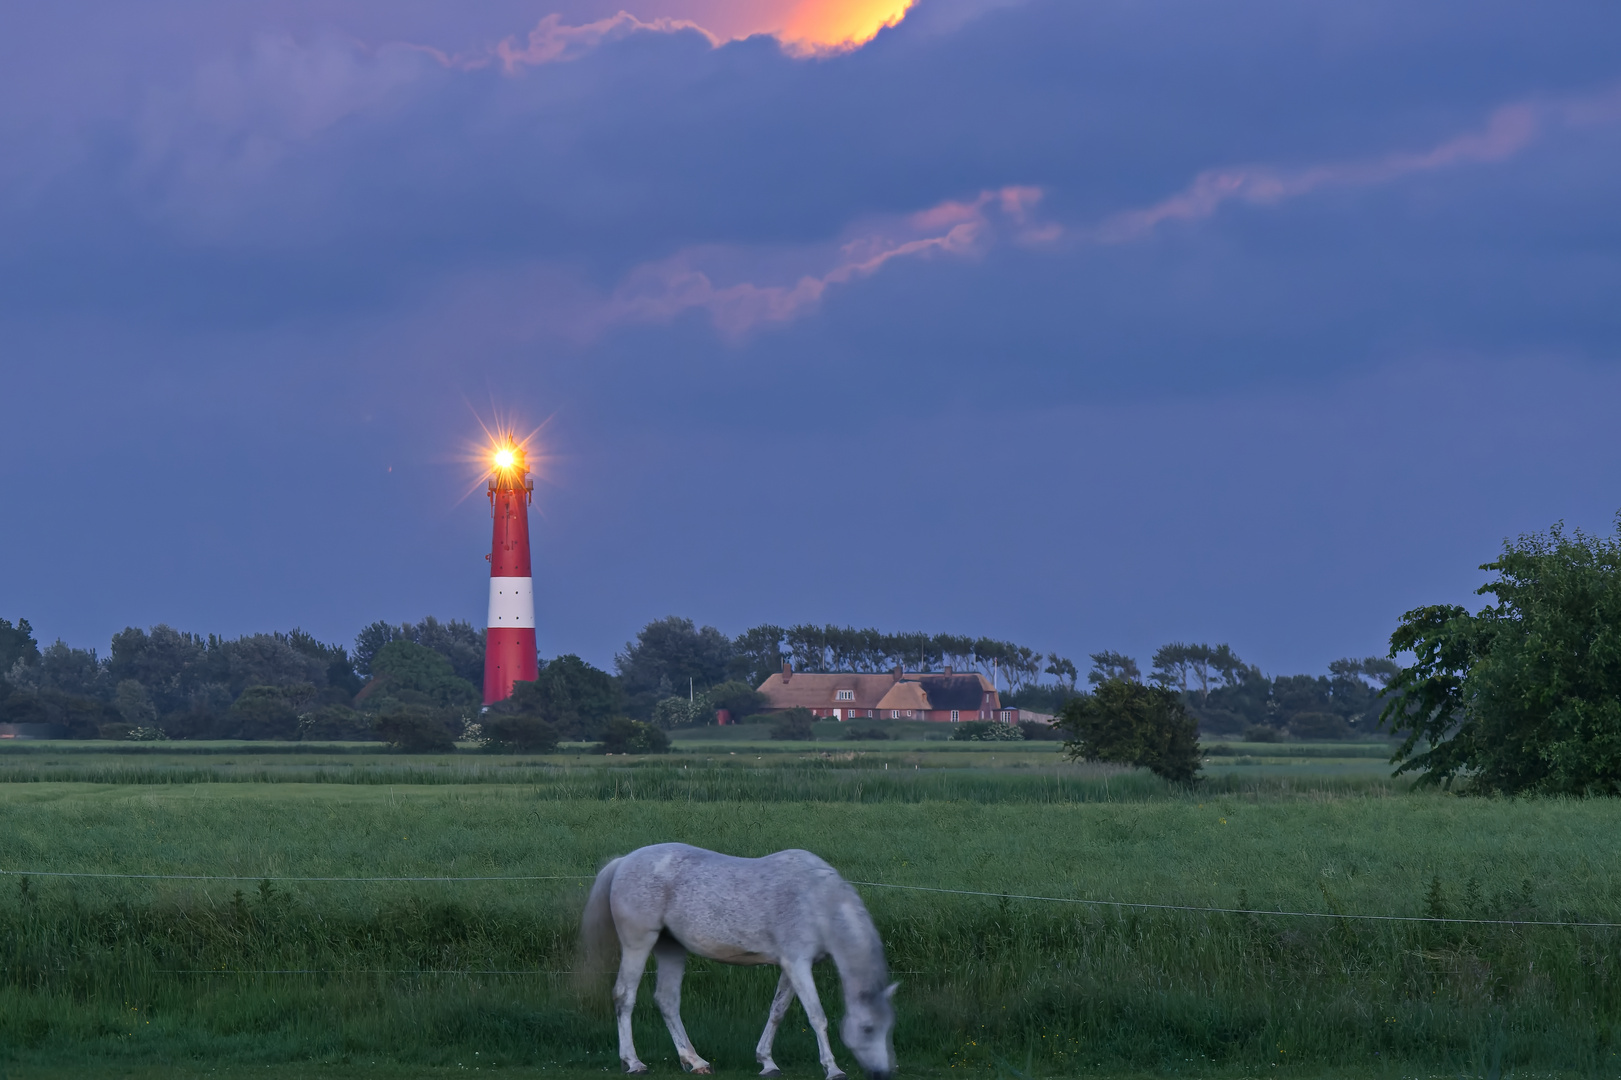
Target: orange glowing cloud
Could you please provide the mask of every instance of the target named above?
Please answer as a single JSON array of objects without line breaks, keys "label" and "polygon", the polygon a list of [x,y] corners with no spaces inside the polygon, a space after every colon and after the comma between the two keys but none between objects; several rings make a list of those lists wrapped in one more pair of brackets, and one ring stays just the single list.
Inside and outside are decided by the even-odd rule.
[{"label": "orange glowing cloud", "polygon": [[880,30],[896,25],[903,19],[915,0],[802,0],[790,13],[785,24],[774,33],[789,51],[800,55],[849,50],[870,41]]},{"label": "orange glowing cloud", "polygon": [[560,14],[545,15],[522,39],[512,35],[489,47],[469,53],[450,54],[429,46],[412,44],[405,46],[429,54],[450,68],[475,69],[498,64],[511,74],[525,67],[572,60],[605,43],[638,33],[697,33],[715,47],[757,35],[775,36],[784,51],[795,57],[807,58],[854,50],[872,40],[882,30],[900,23],[916,0],[720,0],[643,0],[634,13],[625,9],[579,25],[565,23]]}]

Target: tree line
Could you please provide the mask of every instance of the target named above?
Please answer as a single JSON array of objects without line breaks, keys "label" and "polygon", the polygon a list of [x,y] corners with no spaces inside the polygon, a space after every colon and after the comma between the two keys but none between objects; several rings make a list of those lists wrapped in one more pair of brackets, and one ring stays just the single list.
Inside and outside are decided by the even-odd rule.
[{"label": "tree line", "polygon": [[570,654],[542,663],[539,678],[487,713],[479,711],[485,633],[464,622],[372,623],[348,649],[297,630],[227,639],[159,626],[116,633],[107,657],[57,641],[42,650],[27,620],[0,619],[0,723],[53,725],[75,738],[380,738],[404,746],[428,737],[441,748],[459,734],[498,748],[540,748],[562,738],[596,740],[607,750],[647,752],[667,745],[663,729],[710,721],[717,706],[744,718],[764,704],[755,688],[789,659],[803,671],[931,670],[940,664],[1006,676],[1004,704],[1061,715],[1076,753],[1151,765],[1155,754],[1197,755],[1197,732],[1255,739],[1337,737],[1387,731],[1401,740],[1394,756],[1401,770],[1465,790],[1502,793],[1621,794],[1621,519],[1613,537],[1553,530],[1506,543],[1499,558],[1480,567],[1497,575],[1478,591],[1494,600],[1476,613],[1457,605],[1431,605],[1403,614],[1386,656],[1335,660],[1324,674],[1267,676],[1224,644],[1172,642],[1154,651],[1146,680],[1136,657],[1108,650],[1091,654],[1085,690],[1068,659],[995,639],[817,626],[756,626],[734,637],[676,616],[650,622],[616,657],[612,675]]},{"label": "tree line", "polygon": [[[455,733],[478,722],[485,632],[461,620],[442,621],[430,616],[416,623],[372,622],[347,646],[320,642],[301,630],[227,638],[183,632],[164,625],[114,634],[107,657],[58,642],[40,649],[26,620],[0,620],[0,722],[54,725],[76,738],[371,738],[381,715]],[[678,615],[648,622],[616,655],[612,674],[570,654],[542,662],[537,688],[524,688],[515,699],[567,739],[598,739],[616,717],[663,730],[711,722],[720,707],[741,719],[760,713],[767,704],[756,688],[787,662],[804,672],[877,672],[894,669],[979,671],[1004,686],[1003,704],[1056,715],[1081,690],[1075,663],[1055,653],[983,636],[884,631],[827,625],[755,626],[733,637]],[[1176,691],[1206,732],[1257,737],[1342,737],[1370,730],[1380,689],[1396,665],[1376,658],[1335,661],[1326,675],[1266,676],[1224,645],[1171,643],[1154,653],[1147,682]],[[1091,655],[1090,685],[1109,678],[1144,679],[1135,658],[1107,650]]]}]

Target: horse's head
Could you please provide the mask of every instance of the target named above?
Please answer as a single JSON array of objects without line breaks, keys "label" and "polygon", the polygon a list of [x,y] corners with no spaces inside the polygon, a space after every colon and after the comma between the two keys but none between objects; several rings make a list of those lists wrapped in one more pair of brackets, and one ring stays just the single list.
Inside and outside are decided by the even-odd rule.
[{"label": "horse's head", "polygon": [[880,991],[848,998],[840,1030],[842,1041],[872,1080],[888,1080],[895,1068],[896,1061],[892,1043],[892,1031],[895,1015],[891,1000],[899,984],[892,984]]}]

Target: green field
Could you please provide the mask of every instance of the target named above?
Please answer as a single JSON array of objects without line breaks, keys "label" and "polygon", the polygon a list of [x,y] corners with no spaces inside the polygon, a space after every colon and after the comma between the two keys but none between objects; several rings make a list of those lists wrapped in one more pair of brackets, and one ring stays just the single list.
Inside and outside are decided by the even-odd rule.
[{"label": "green field", "polygon": [[[678,839],[746,856],[798,845],[821,853],[855,881],[990,893],[979,897],[861,885],[902,985],[896,1041],[904,1076],[972,1070],[990,1075],[1615,1075],[1621,999],[1616,983],[1616,929],[1311,920],[1265,911],[1621,922],[1621,806],[1610,802],[1464,800],[1390,781],[1383,745],[1231,745],[1209,760],[1203,789],[1179,793],[1145,774],[1063,763],[1056,744],[964,744],[933,741],[770,743],[736,730],[682,738],[669,758],[402,756],[360,746],[22,744],[0,748],[0,869],[35,873],[0,878],[0,1066],[8,1075],[427,1075],[478,1068],[573,1076],[618,1070],[604,989],[576,986],[573,932],[587,877],[607,858],[644,843]],[[726,1074],[747,1076],[775,975],[694,962],[684,1008],[696,1046]],[[678,1071],[668,1038],[644,993],[637,1044],[656,1072]],[[791,1076],[820,1079],[810,1034],[795,1022],[784,1027],[778,1059]],[[527,882],[295,882],[289,877],[555,876]],[[1254,910],[1254,915],[1120,908],[1013,898],[1019,895]],[[49,871],[234,876],[233,881],[44,877]],[[838,1013],[831,971],[823,994]]]}]

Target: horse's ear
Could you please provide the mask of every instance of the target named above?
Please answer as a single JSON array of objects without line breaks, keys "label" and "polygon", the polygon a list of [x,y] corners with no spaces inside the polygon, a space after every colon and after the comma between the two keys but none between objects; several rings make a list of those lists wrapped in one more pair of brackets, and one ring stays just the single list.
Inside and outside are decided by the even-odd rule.
[{"label": "horse's ear", "polygon": [[899,987],[899,982],[895,982],[886,987],[883,993],[886,999],[892,999]]}]

